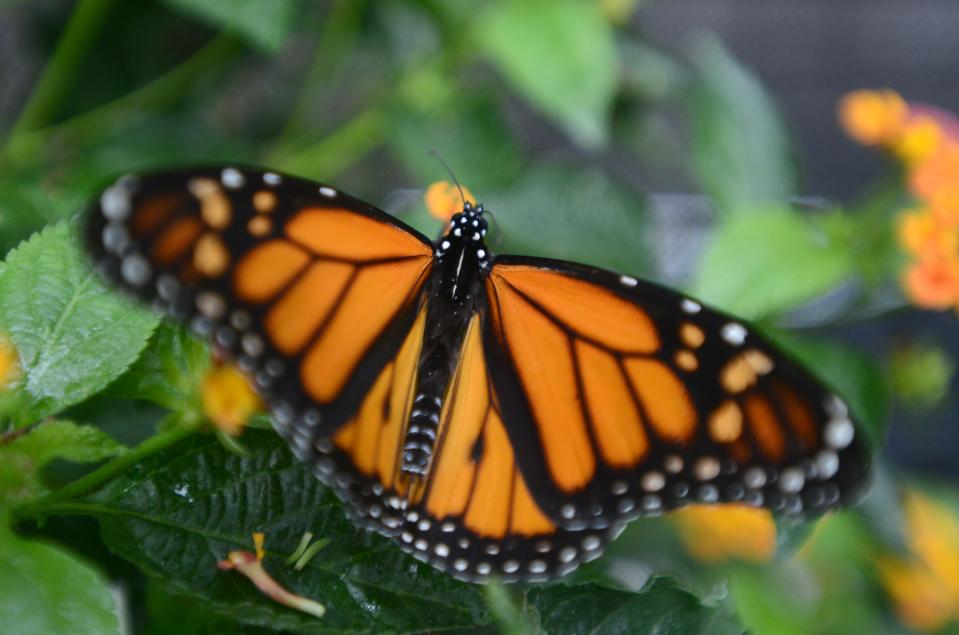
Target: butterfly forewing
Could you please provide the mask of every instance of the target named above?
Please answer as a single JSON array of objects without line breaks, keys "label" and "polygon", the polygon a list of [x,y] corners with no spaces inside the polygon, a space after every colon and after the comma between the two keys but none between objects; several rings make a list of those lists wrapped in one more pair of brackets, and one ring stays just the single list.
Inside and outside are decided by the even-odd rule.
[{"label": "butterfly forewing", "polygon": [[88,243],[102,272],[120,285],[187,324],[235,358],[270,399],[282,427],[298,422],[311,431],[301,438],[328,435],[354,411],[387,360],[392,357],[413,320],[431,265],[432,247],[425,238],[379,210],[328,187],[271,172],[228,168],[199,170],[122,178],[104,192],[87,226]]}]

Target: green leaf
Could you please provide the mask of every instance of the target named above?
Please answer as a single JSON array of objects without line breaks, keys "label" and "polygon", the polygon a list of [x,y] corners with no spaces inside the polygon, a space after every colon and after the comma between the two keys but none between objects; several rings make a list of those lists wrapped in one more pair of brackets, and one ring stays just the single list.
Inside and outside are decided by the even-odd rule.
[{"label": "green leaf", "polygon": [[19,355],[23,374],[21,384],[31,402],[18,413],[19,423],[32,422],[77,403],[96,393],[122,373],[137,357],[156,325],[157,318],[128,300],[107,289],[93,271],[79,247],[71,225],[62,223],[47,228],[10,252],[0,273],[0,328],[7,332]]},{"label": "green leaf", "polygon": [[160,324],[141,356],[128,370],[104,391],[105,396],[145,400],[172,410],[181,410],[192,401],[197,400],[197,390],[203,375],[210,363],[210,354],[207,346],[192,336],[184,328],[164,322]]},{"label": "green leaf", "polygon": [[259,0],[163,0],[171,8],[188,13],[208,23],[214,27],[234,32],[265,51],[274,52],[284,43],[296,24],[296,19],[299,8],[297,0],[272,0],[266,3]]},{"label": "green leaf", "polygon": [[587,147],[595,147],[606,142],[609,109],[616,90],[619,65],[612,29],[605,21],[598,3],[575,0],[499,0],[491,4],[477,24],[476,35],[481,49],[494,63],[520,94],[560,125],[580,144]]},{"label": "green leaf", "polygon": [[94,463],[123,453],[127,449],[99,429],[88,426],[81,426],[69,421],[58,420],[43,422],[27,433],[0,447],[0,499],[12,500],[33,498],[45,492],[39,473],[40,469],[56,458],[75,463]]},{"label": "green leaf", "polygon": [[829,341],[816,340],[781,334],[776,337],[777,341],[794,355],[817,376],[846,399],[851,411],[864,426],[873,447],[877,447],[884,438],[888,426],[890,404],[888,382],[876,360],[856,349]]},{"label": "green leaf", "polygon": [[98,635],[121,632],[115,606],[101,575],[88,565],[62,550],[40,542],[18,539],[7,527],[7,519],[0,517],[0,632],[19,635],[48,635],[62,633]]},{"label": "green leaf", "polygon": [[809,219],[798,212],[777,208],[761,214],[728,216],[720,225],[706,251],[692,292],[705,301],[742,316],[753,319],[778,313],[798,306],[837,286],[853,272],[854,264],[844,246],[833,242],[814,228]]},{"label": "green leaf", "polygon": [[626,189],[599,171],[578,169],[561,164],[543,163],[529,171],[515,189],[485,197],[486,207],[492,211],[490,237],[491,248],[498,253],[514,253],[572,260],[609,268],[638,276],[647,266],[642,247],[645,241],[643,204]]},{"label": "green leaf", "polygon": [[76,463],[92,463],[121,454],[127,449],[99,429],[88,426],[78,425],[70,421],[58,420],[43,422],[28,433],[3,446],[2,450],[20,453],[30,457],[37,466],[42,466],[55,459],[61,459]]},{"label": "green leaf", "polygon": [[693,137],[692,142],[692,162],[695,175],[703,191],[710,196],[722,212],[733,213],[756,210],[756,203],[783,202],[796,193],[796,178],[790,143],[778,110],[756,77],[736,61],[715,37],[700,39],[693,48],[692,61],[695,71],[690,98]]},{"label": "green leaf", "polygon": [[618,634],[642,635],[699,634],[717,635],[742,633],[743,629],[724,610],[703,604],[699,598],[680,588],[672,578],[654,577],[639,593],[608,588],[594,584],[587,584],[570,587],[561,585],[531,589],[527,595],[528,610],[534,613],[533,619],[538,621],[541,631],[552,635],[588,633],[595,635]]},{"label": "green leaf", "polygon": [[[249,430],[242,440],[253,451],[247,458],[228,453],[212,436],[194,436],[143,461],[81,502],[68,504],[70,513],[89,513],[99,518],[104,540],[110,549],[181,593],[207,603],[219,613],[242,622],[301,632],[410,632],[475,627],[491,620],[480,591],[413,559],[385,538],[358,529],[345,517],[338,499],[293,457],[275,434]],[[235,572],[218,571],[215,563],[236,548],[250,550],[253,531],[265,531],[267,555],[263,566],[282,584],[294,592],[325,604],[328,613],[320,620],[281,606],[258,593],[250,582]],[[298,573],[284,562],[307,530],[330,542]]]}]

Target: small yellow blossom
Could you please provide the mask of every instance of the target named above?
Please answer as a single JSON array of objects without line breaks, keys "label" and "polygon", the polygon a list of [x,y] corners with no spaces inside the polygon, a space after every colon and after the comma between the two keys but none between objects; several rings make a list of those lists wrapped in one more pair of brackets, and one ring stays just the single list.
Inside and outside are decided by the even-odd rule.
[{"label": "small yellow blossom", "polygon": [[250,385],[248,380],[235,366],[228,364],[212,366],[203,379],[201,390],[203,411],[208,420],[220,429],[232,436],[239,436],[250,417],[263,409],[262,402]]},{"label": "small yellow blossom", "polygon": [[672,516],[679,529],[679,535],[687,551],[696,559],[706,563],[716,563],[736,559],[754,562],[765,562],[773,557],[776,547],[776,526],[769,511],[740,505],[724,505],[693,505],[674,512]]},{"label": "small yellow blossom", "polygon": [[848,94],[840,101],[839,108],[840,121],[847,134],[857,141],[865,145],[883,145],[890,144],[899,137],[905,124],[908,112],[907,104],[898,94],[890,90],[875,91],[871,90],[858,90]]},{"label": "small yellow blossom", "polygon": [[235,570],[245,576],[266,596],[280,604],[307,613],[316,617],[322,617],[325,613],[325,606],[317,602],[293,593],[282,586],[263,568],[262,561],[264,556],[263,547],[263,533],[253,533],[256,553],[245,551],[233,551],[229,552],[226,559],[218,562],[217,567],[223,571]]},{"label": "small yellow blossom", "polygon": [[464,205],[464,199],[472,205],[476,205],[476,200],[468,188],[462,187],[462,197],[459,188],[454,184],[447,181],[434,182],[428,189],[424,197],[426,206],[431,215],[444,222],[449,221],[454,214],[462,210]]},{"label": "small yellow blossom", "polygon": [[13,385],[17,380],[20,374],[19,363],[17,352],[12,343],[3,333],[0,333],[0,392],[1,392]]},{"label": "small yellow blossom", "polygon": [[908,117],[898,137],[890,144],[893,150],[903,163],[908,166],[919,165],[936,153],[942,141],[943,133],[938,123],[931,116],[924,114],[919,114]]},{"label": "small yellow blossom", "polygon": [[905,556],[889,554],[878,557],[876,564],[880,579],[892,600],[902,621],[913,629],[924,631],[937,631],[950,621],[959,621],[959,516],[945,505],[932,500],[916,490],[909,490],[904,497],[907,543],[910,553]]}]

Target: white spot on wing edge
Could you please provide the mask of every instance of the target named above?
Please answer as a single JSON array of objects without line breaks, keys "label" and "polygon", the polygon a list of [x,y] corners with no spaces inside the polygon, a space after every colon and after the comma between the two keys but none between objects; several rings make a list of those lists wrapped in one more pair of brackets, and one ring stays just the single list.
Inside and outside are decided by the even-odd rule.
[{"label": "white spot on wing edge", "polygon": [[236,189],[242,187],[245,181],[244,176],[236,168],[224,168],[221,173],[221,181],[224,186],[230,189]]},{"label": "white spot on wing edge", "polygon": [[321,186],[319,189],[319,193],[323,196],[328,198],[332,198],[336,196],[337,192],[333,188],[326,186]]},{"label": "white spot on wing edge", "polygon": [[701,311],[702,307],[698,302],[692,300],[687,298],[682,300],[681,305],[681,309],[685,312],[689,314],[695,314]]},{"label": "white spot on wing edge", "polygon": [[280,184],[282,180],[281,176],[273,172],[267,172],[263,174],[263,181],[268,185],[275,186]]},{"label": "white spot on wing edge", "polygon": [[741,346],[744,342],[748,333],[746,329],[740,324],[736,322],[730,322],[722,327],[721,333],[724,340],[730,344],[736,346]]},{"label": "white spot on wing edge", "polygon": [[628,287],[633,287],[637,286],[638,282],[637,278],[625,275],[621,275],[620,278],[620,283]]}]

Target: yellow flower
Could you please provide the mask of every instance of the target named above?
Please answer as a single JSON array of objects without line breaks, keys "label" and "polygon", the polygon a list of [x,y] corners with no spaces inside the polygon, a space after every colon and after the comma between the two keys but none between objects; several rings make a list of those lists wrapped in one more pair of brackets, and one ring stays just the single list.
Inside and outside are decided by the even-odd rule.
[{"label": "yellow flower", "polygon": [[940,146],[944,135],[939,123],[929,115],[921,113],[908,117],[897,137],[891,141],[891,147],[898,157],[908,166],[914,166],[919,164],[933,156]]},{"label": "yellow flower", "polygon": [[880,579],[903,622],[916,630],[937,631],[951,620],[959,620],[959,518],[954,511],[914,490],[905,493],[904,502],[907,544],[911,553],[906,556],[889,554],[878,557],[876,563]]},{"label": "yellow flower", "polygon": [[857,90],[843,97],[839,105],[839,118],[841,124],[849,136],[865,145],[887,145],[893,143],[901,135],[908,113],[907,103],[896,92],[889,90]]},{"label": "yellow flower", "polygon": [[4,391],[16,382],[20,373],[19,361],[17,352],[12,343],[3,333],[0,333],[0,392]]},{"label": "yellow flower", "polygon": [[472,205],[476,205],[476,200],[468,188],[462,187],[462,197],[456,185],[447,181],[439,181],[430,185],[424,197],[426,206],[431,215],[443,221],[449,221],[454,214],[462,210],[464,205],[463,197]]},{"label": "yellow flower", "polygon": [[674,512],[672,516],[678,527],[680,537],[690,555],[703,562],[714,563],[735,559],[757,562],[764,562],[771,559],[776,550],[776,526],[769,511],[740,505],[693,505]]},{"label": "yellow flower", "polygon": [[218,428],[233,436],[239,435],[250,417],[263,409],[262,402],[250,386],[248,379],[234,366],[229,364],[213,365],[204,377],[201,388],[202,403],[204,415]]}]

